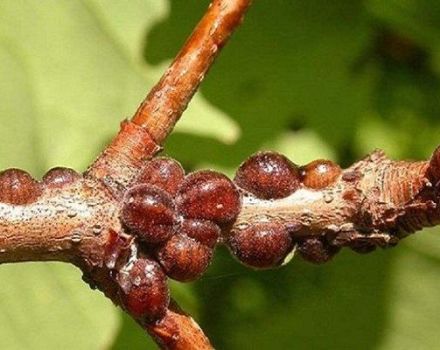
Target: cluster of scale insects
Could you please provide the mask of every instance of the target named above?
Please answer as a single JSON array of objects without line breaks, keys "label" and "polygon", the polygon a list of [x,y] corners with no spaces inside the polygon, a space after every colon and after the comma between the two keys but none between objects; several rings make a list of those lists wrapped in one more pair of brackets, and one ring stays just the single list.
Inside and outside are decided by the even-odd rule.
[{"label": "cluster of scale insects", "polygon": [[251,157],[241,165],[233,181],[218,172],[210,171],[198,171],[185,175],[179,163],[169,158],[157,158],[150,161],[133,186],[125,193],[121,219],[127,230],[137,238],[145,253],[144,257],[129,264],[119,272],[119,282],[123,291],[122,299],[125,306],[131,313],[151,320],[160,317],[165,311],[169,301],[166,277],[183,282],[197,280],[207,269],[212,259],[215,247],[219,243],[225,244],[239,261],[253,268],[269,268],[281,265],[295,247],[306,260],[317,262],[328,261],[340,248],[327,245],[323,238],[303,238],[301,242],[293,239],[288,227],[276,222],[259,222],[242,229],[229,230],[239,212],[243,195],[250,195],[266,200],[275,200],[289,196],[302,186],[314,189],[320,189],[332,184],[340,176],[341,168],[332,162],[324,160],[315,161],[301,168],[280,154],[265,151]]},{"label": "cluster of scale insects", "polygon": [[[233,181],[222,174],[214,171],[196,171],[186,175],[180,164],[172,159],[164,157],[152,159],[144,168],[132,186],[124,194],[120,217],[125,230],[138,244],[135,259],[130,259],[127,253],[122,266],[115,268],[112,275],[120,287],[119,292],[121,303],[130,313],[139,319],[151,322],[164,316],[170,300],[166,277],[183,282],[197,280],[207,269],[212,259],[215,247],[219,242],[227,245],[234,256],[245,265],[256,268],[271,268],[281,265],[295,248],[304,259],[317,263],[326,262],[340,249],[327,243],[324,237],[313,237],[293,238],[288,226],[272,221],[255,223],[241,229],[229,230],[239,213],[243,196],[250,196],[264,200],[274,200],[287,197],[301,187],[318,190],[333,184],[341,174],[341,168],[329,160],[318,160],[301,167],[276,152],[261,152],[252,156],[240,166]],[[41,186],[56,186],[75,181],[80,175],[70,169],[56,168],[48,172],[40,183],[25,172],[14,168],[0,173],[0,201],[16,204],[26,204],[36,200],[41,193]],[[118,233],[109,234],[108,248],[111,255],[115,248],[126,244]]]}]

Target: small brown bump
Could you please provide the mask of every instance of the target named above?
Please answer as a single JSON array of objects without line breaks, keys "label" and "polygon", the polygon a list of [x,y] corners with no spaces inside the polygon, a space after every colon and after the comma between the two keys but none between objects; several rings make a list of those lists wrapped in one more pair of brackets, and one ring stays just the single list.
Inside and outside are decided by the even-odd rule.
[{"label": "small brown bump", "polygon": [[286,197],[295,192],[300,185],[300,176],[298,167],[286,157],[280,154],[273,152],[261,152],[252,156],[241,165],[237,172],[234,180],[238,186],[252,193],[256,196],[263,199],[274,199]]},{"label": "small brown bump", "polygon": [[170,238],[175,231],[177,220],[175,209],[174,202],[170,195],[164,191],[154,186],[148,185],[136,185],[125,194],[121,217],[123,223],[131,230],[135,232],[140,239],[148,243],[157,243],[162,242]]},{"label": "small brown bump", "polygon": [[44,184],[50,187],[55,187],[53,188],[61,187],[67,184],[71,184],[81,178],[81,175],[74,170],[70,168],[56,167],[51,169],[43,176],[43,180]]},{"label": "small brown bump", "polygon": [[240,209],[240,195],[235,185],[224,175],[220,173],[212,171],[198,171],[188,175],[179,190],[176,201],[180,212],[187,218],[193,218],[213,221],[219,224],[223,224],[233,221],[238,214]]},{"label": "small brown bump", "polygon": [[169,304],[170,298],[165,274],[157,262],[148,258],[139,258],[126,272],[123,268],[117,276],[117,279],[121,288],[120,293],[121,300],[123,305],[130,314],[137,318],[150,322],[161,318],[165,313]]},{"label": "small brown bump", "polygon": [[299,242],[297,248],[299,253],[304,260],[317,264],[322,264],[327,262],[333,258],[333,256],[339,252],[340,248],[335,246],[330,245],[321,237],[309,237]]},{"label": "small brown bump", "polygon": [[354,182],[360,180],[362,176],[360,172],[359,174],[359,171],[354,170],[351,170],[343,172],[342,176],[342,180],[346,181],[347,182]]},{"label": "small brown bump", "polygon": [[136,182],[139,183],[144,183],[154,185],[173,195],[176,194],[177,191],[184,178],[184,171],[181,165],[173,159],[165,157],[159,157],[151,160],[142,170]]},{"label": "small brown bump", "polygon": [[186,219],[182,223],[180,228],[180,232],[186,235],[211,248],[213,248],[216,244],[220,235],[220,227],[211,221]]},{"label": "small brown bump", "polygon": [[308,187],[314,189],[321,189],[329,186],[335,183],[339,177],[342,171],[340,167],[335,163],[329,160],[316,160],[302,167],[301,171],[302,179],[303,184]]},{"label": "small brown bump", "polygon": [[42,195],[42,188],[41,184],[32,178],[30,174],[22,170],[16,169],[10,169],[0,172],[0,202],[20,205],[29,204],[34,202]]},{"label": "small brown bump", "polygon": [[272,268],[282,264],[287,255],[292,251],[293,245],[291,237],[286,227],[281,224],[273,222],[262,222],[252,224],[246,228],[234,230],[227,239],[227,244],[235,257],[241,262],[251,267],[258,268]]},{"label": "small brown bump", "polygon": [[211,261],[213,254],[213,249],[183,234],[176,234],[169,240],[160,247],[157,251],[157,256],[160,263],[168,276],[173,279],[184,282],[191,281],[197,279],[206,271]]}]

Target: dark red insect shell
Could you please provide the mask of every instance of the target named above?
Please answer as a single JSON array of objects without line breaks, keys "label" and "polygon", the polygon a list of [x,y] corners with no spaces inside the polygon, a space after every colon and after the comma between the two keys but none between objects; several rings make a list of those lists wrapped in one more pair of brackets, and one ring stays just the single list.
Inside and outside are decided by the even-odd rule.
[{"label": "dark red insect shell", "polygon": [[42,193],[42,187],[40,183],[33,179],[31,175],[24,171],[17,169],[9,169],[4,171],[0,172],[0,202],[20,205],[29,204],[36,201]]},{"label": "dark red insect shell", "polygon": [[158,247],[157,254],[158,260],[169,277],[176,280],[184,282],[191,281],[199,278],[207,269],[212,259],[213,253],[213,249],[183,234],[176,234],[159,248]]},{"label": "dark red insect shell", "polygon": [[286,197],[296,191],[300,185],[300,176],[298,167],[292,162],[284,156],[274,152],[261,152],[252,156],[248,159],[239,167],[234,180],[238,186],[252,193],[256,196],[263,199],[274,199]]},{"label": "dark red insect shell", "polygon": [[292,251],[293,246],[291,237],[287,229],[284,225],[272,222],[263,222],[253,224],[243,229],[233,231],[228,239],[227,244],[232,252],[242,263],[255,268],[270,268],[278,266],[282,264],[287,255]]},{"label": "dark red insect shell", "polygon": [[184,171],[180,163],[170,158],[162,157],[152,159],[142,170],[141,173],[136,181],[138,183],[142,183],[154,185],[173,195],[176,194],[177,191],[184,178]]},{"label": "dark red insect shell", "polygon": [[122,235],[111,229],[109,231],[107,240],[105,244],[104,255],[104,263],[108,269],[118,269],[125,264],[129,256],[130,252],[130,244],[132,243],[133,237],[129,235]]},{"label": "dark red insect shell", "polygon": [[332,259],[334,255],[338,253],[340,249],[339,247],[329,245],[322,237],[310,237],[298,243],[297,249],[302,258],[307,261],[313,263],[318,264],[322,264]]},{"label": "dark red insect shell", "polygon": [[135,232],[140,239],[148,243],[157,243],[162,242],[170,238],[175,231],[177,220],[177,216],[175,212],[175,206],[173,200],[169,194],[162,190],[154,186],[146,185],[137,185],[127,191],[125,196],[121,216],[122,222],[131,230]]},{"label": "dark red insect shell", "polygon": [[212,248],[216,245],[221,231],[218,225],[210,221],[190,219],[185,219],[182,223],[180,227],[180,233],[184,234],[209,247]]},{"label": "dark red insect shell", "polygon": [[61,187],[67,184],[73,183],[74,182],[81,178],[81,175],[74,170],[69,168],[60,167],[56,167],[51,169],[43,176],[43,183],[49,187]]},{"label": "dark red insect shell", "polygon": [[341,168],[336,164],[329,160],[316,160],[302,167],[301,171],[302,181],[305,186],[314,189],[321,189],[329,186],[335,183],[338,178],[342,172]]},{"label": "dark red insect shell", "polygon": [[170,299],[166,276],[158,263],[152,259],[146,258],[141,258],[134,262],[133,266],[125,271],[123,268],[116,277],[120,286],[120,293],[122,304],[129,313],[135,317],[150,322],[161,318],[166,312]]},{"label": "dark red insect shell", "polygon": [[213,221],[220,224],[231,222],[238,214],[240,209],[240,195],[235,185],[225,175],[212,171],[199,171],[190,174],[186,177],[179,191],[176,199],[179,211],[187,218],[192,218]]}]

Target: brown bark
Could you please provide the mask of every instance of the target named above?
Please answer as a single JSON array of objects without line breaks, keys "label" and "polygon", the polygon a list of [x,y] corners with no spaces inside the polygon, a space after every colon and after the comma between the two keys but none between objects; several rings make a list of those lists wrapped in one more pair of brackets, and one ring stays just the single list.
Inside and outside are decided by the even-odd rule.
[{"label": "brown bark", "polygon": [[208,339],[200,328],[190,315],[185,313],[175,304],[172,303],[164,318],[155,324],[147,325],[146,329],[159,345],[163,348],[167,349],[184,350],[188,349],[197,350],[207,350],[212,349],[212,346]]},{"label": "brown bark", "polygon": [[[123,234],[119,219],[120,201],[126,189],[135,178],[145,162],[161,150],[160,145],[172,129],[189,102],[221,48],[241,21],[245,11],[250,4],[250,0],[213,0],[208,10],[172,64],[138,109],[131,122],[123,122],[119,133],[88,170],[85,179],[78,180],[74,184],[62,187],[62,191],[45,189],[44,193],[31,203],[24,205],[0,204],[0,262],[51,260],[71,262],[79,266],[84,272],[86,281],[100,289],[117,304],[121,304],[115,282],[110,276],[112,272],[106,265],[108,243],[114,233]],[[192,318],[170,309],[162,321],[149,327],[149,332],[164,348],[177,349],[195,348],[200,349],[212,348],[208,340]]]},{"label": "brown bark", "polygon": [[245,12],[251,4],[251,0],[213,0],[205,14],[170,66],[157,84],[152,89],[140,106],[130,122],[122,124],[122,128],[117,136],[91,167],[88,172],[91,176],[101,179],[117,192],[131,182],[143,163],[159,152],[162,144],[184,111],[213,62],[235,29],[241,22]]},{"label": "brown bark", "polygon": [[[122,306],[120,287],[114,277],[119,268],[119,259],[123,260],[137,255],[140,250],[138,241],[126,231],[120,221],[121,201],[126,190],[131,185],[146,162],[153,157],[182,114],[219,51],[241,20],[251,0],[213,0],[211,6],[163,77],[146,98],[131,121],[122,123],[120,132],[83,176],[57,187],[26,180],[21,181],[28,186],[20,192],[12,180],[0,180],[0,256],[0,263],[55,260],[73,263],[82,269],[86,281],[101,290],[116,304]],[[394,245],[409,233],[440,222],[439,198],[440,154],[438,149],[428,162],[400,162],[388,160],[381,152],[376,152],[340,173],[338,168],[335,176],[327,182],[312,178],[295,181],[294,192],[287,196],[278,193],[280,198],[262,199],[241,188],[242,201],[239,215],[222,233],[224,241],[244,228],[266,222],[276,223],[286,227],[295,243],[306,237],[323,237],[334,247],[346,246],[359,251],[366,251],[371,247],[385,247]],[[132,315],[140,325],[148,331],[161,347],[168,349],[212,349],[211,344],[193,319],[172,303],[161,319],[150,322]]]},{"label": "brown bark", "polygon": [[152,89],[137,111],[132,120],[136,124],[142,126],[148,130],[155,141],[160,144],[164,141],[173,128],[193,96],[208,70],[236,27],[241,23],[244,14],[251,2],[250,0],[214,0],[206,13],[157,85]]},{"label": "brown bark", "polygon": [[[342,172],[332,185],[319,190],[308,188],[302,185],[293,193],[285,198],[273,199],[260,199],[242,190],[242,203],[239,215],[228,229],[222,233],[225,239],[237,230],[263,222],[276,222],[288,226],[292,239],[297,240],[310,236],[325,237],[333,246],[346,246],[362,251],[363,247],[391,247],[408,234],[424,227],[438,224],[440,220],[438,185],[440,170],[438,162],[439,153],[437,149],[430,161],[418,162],[394,161],[387,159],[382,152],[377,151]],[[115,233],[126,240],[126,251],[139,251],[138,242],[125,233],[120,221],[121,204],[100,181],[89,178],[80,178],[61,187],[43,186],[40,196],[31,203],[21,204],[0,203],[0,263],[47,260],[55,260],[73,263],[82,269],[86,279],[92,286],[101,289],[116,305],[121,305],[118,288],[112,275],[117,267],[109,247]],[[161,320],[151,323],[138,319],[141,323],[162,347],[170,349],[185,349],[189,348],[210,349],[209,341],[191,317],[172,306]]]},{"label": "brown bark", "polygon": [[368,245],[384,247],[395,245],[401,238],[425,227],[437,225],[440,221],[438,177],[436,159],[439,151],[437,149],[430,162],[393,161],[387,158],[382,151],[376,151],[347,169],[343,170],[341,174],[332,185],[319,190],[302,187],[287,197],[275,200],[265,200],[250,196],[244,197],[240,214],[231,228],[232,232],[267,220],[279,222],[290,228],[291,235],[296,239],[313,236],[325,236],[331,245],[355,247],[359,245]]}]

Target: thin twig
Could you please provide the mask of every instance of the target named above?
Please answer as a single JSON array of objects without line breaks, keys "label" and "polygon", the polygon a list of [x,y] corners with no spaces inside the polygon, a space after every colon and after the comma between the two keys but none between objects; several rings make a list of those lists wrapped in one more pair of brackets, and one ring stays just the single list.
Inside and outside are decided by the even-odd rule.
[{"label": "thin twig", "polygon": [[212,350],[213,348],[209,340],[198,325],[191,316],[182,311],[176,303],[172,302],[165,316],[158,322],[147,326],[146,329],[159,345],[163,348],[177,350],[185,350],[189,349],[194,350]]},{"label": "thin twig", "polygon": [[186,108],[188,104],[220,50],[224,46],[234,29],[241,23],[243,15],[250,4],[250,0],[214,0],[208,10],[191,35],[171,65],[158,83],[151,91],[141,105],[132,119],[133,123],[145,127],[156,142],[160,144],[164,141]]},{"label": "thin twig", "polygon": [[[135,114],[131,122],[124,122],[119,133],[88,170],[86,176],[100,180],[109,188],[115,198],[119,198],[133,180],[145,161],[151,158],[161,150],[160,146],[171,131],[185,109],[219,52],[235,29],[241,22],[245,12],[252,0],[213,0],[205,14],[171,65],[158,83],[150,92]],[[147,329],[164,347],[172,349],[208,349],[212,348],[209,341],[195,322],[190,317],[183,314],[169,311],[166,316],[164,321]]]},{"label": "thin twig", "polygon": [[205,14],[171,65],[157,84],[142,103],[130,122],[124,123],[119,133],[113,141],[103,152],[88,171],[91,176],[102,180],[116,193],[124,190],[127,184],[131,182],[145,160],[151,158],[161,150],[160,146],[171,131],[190,101],[220,50],[225,44],[232,33],[241,22],[245,12],[250,5],[251,0],[213,0]]}]

